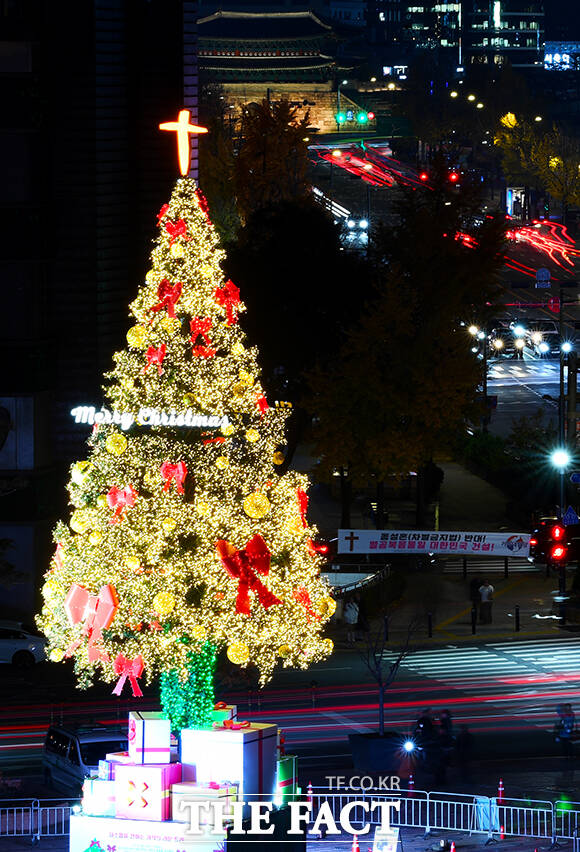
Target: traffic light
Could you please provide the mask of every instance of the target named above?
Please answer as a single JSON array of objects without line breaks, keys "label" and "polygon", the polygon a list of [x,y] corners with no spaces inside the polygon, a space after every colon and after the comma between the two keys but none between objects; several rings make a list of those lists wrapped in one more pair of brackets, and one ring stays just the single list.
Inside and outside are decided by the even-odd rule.
[{"label": "traffic light", "polygon": [[449,181],[452,183],[457,183],[459,180],[459,175],[457,172],[453,171],[449,173]]},{"label": "traffic light", "polygon": [[429,178],[429,174],[426,172],[421,172],[419,175],[419,179],[424,182],[428,180]]},{"label": "traffic light", "polygon": [[568,557],[568,545],[566,529],[558,520],[546,519],[541,521],[536,529],[534,530],[530,539],[530,557],[537,559],[544,560],[548,563],[555,566],[561,566],[565,564]]}]

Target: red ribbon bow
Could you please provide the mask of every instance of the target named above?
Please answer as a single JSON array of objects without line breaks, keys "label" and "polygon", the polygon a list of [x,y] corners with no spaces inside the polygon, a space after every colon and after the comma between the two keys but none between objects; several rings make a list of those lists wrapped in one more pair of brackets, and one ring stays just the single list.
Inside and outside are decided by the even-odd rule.
[{"label": "red ribbon bow", "polygon": [[182,218],[174,222],[170,221],[165,223],[165,228],[170,237],[170,249],[177,237],[182,237],[186,240],[191,239],[187,234],[187,226],[184,220]]},{"label": "red ribbon bow", "polygon": [[215,444],[220,444],[225,442],[225,438],[220,436],[216,436],[218,437],[202,439],[202,444],[204,445]]},{"label": "red ribbon bow", "polygon": [[158,214],[157,213],[158,224],[161,225],[161,221],[169,210],[169,204],[165,203],[161,208]]},{"label": "red ribbon bow", "polygon": [[131,485],[127,485],[123,489],[113,486],[107,494],[107,503],[110,509],[114,509],[114,513],[109,522],[113,524],[121,520],[125,509],[133,507],[135,503],[138,493]]},{"label": "red ribbon bow", "polygon": [[172,480],[175,480],[176,487],[179,494],[184,494],[183,483],[187,474],[187,467],[183,461],[174,464],[166,461],[161,465],[160,470],[161,474],[166,481],[164,487],[164,491],[168,491],[170,489]]},{"label": "red ribbon bow", "polygon": [[260,411],[261,415],[262,415],[268,410],[269,406],[266,398],[263,393],[259,392],[256,397],[256,404]]},{"label": "red ribbon bow", "polygon": [[239,288],[229,279],[222,288],[215,288],[214,297],[220,306],[225,307],[226,311],[227,325],[234,325],[237,321],[237,313],[236,306],[240,303],[239,292]]},{"label": "red ribbon bow", "polygon": [[234,546],[224,540],[220,540],[215,543],[221,560],[229,575],[239,581],[236,603],[236,612],[250,616],[250,604],[249,591],[254,592],[263,606],[267,608],[282,603],[260,580],[256,573],[268,576],[270,565],[270,552],[261,536],[257,533],[242,550],[236,550]]},{"label": "red ribbon bow", "polygon": [[142,692],[137,681],[142,675],[144,667],[143,657],[139,655],[133,659],[126,658],[123,654],[118,654],[113,663],[115,673],[119,675],[119,679],[114,689],[112,694],[121,695],[124,684],[128,677],[132,689],[133,697],[142,697]]},{"label": "red ribbon bow", "polygon": [[227,703],[223,701],[220,701],[214,704],[214,710],[222,710],[227,708]]},{"label": "red ribbon bow", "polygon": [[162,364],[166,353],[166,344],[164,343],[157,348],[152,346],[148,348],[146,354],[147,360],[147,364],[142,371],[144,374],[152,364],[156,363],[158,367],[158,373],[160,376],[163,372]]},{"label": "red ribbon bow", "polygon": [[209,206],[207,200],[199,188],[195,192],[198,202],[200,208],[205,215],[207,221],[211,224],[209,216]]},{"label": "red ribbon bow", "polygon": [[298,587],[293,590],[293,596],[295,600],[305,608],[309,620],[313,619],[320,620],[321,616],[313,609],[311,599],[308,590],[303,587]]},{"label": "red ribbon bow", "polygon": [[298,488],[296,493],[298,499],[299,509],[302,521],[304,527],[308,527],[307,526],[306,514],[308,506],[308,497],[306,493],[302,488]]},{"label": "red ribbon bow", "polygon": [[[86,589],[78,584],[74,583],[69,590],[64,601],[64,608],[71,626],[84,622],[82,634],[89,637],[88,646],[88,658],[90,663],[99,660],[108,661],[108,656],[103,650],[99,650],[94,644],[102,637],[102,630],[108,628],[113,621],[118,609],[118,599],[115,588],[109,584],[102,587],[98,595],[93,595]],[[77,640],[65,651],[65,656],[70,657],[81,644],[81,640]]]},{"label": "red ribbon bow", "polygon": [[157,312],[165,308],[169,317],[175,318],[175,305],[181,296],[182,290],[182,282],[176,282],[173,286],[169,280],[164,278],[159,284],[157,294],[160,301],[148,310],[151,312]]},{"label": "red ribbon bow", "polygon": [[[212,320],[208,317],[203,318],[197,317],[193,317],[190,321],[190,325],[191,335],[190,339],[192,344],[192,355],[195,357],[211,357],[216,354],[216,350],[210,346],[211,340],[209,333],[212,326]],[[201,336],[206,345],[196,345],[196,339]]]},{"label": "red ribbon bow", "polygon": [[247,728],[251,726],[251,722],[246,720],[240,721],[236,721],[229,719],[223,721],[222,726],[223,728],[233,730],[239,730]]}]

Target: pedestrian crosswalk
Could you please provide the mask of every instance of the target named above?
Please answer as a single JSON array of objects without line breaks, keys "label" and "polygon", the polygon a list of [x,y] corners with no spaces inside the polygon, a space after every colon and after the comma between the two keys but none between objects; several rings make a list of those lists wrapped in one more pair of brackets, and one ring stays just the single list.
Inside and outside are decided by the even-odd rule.
[{"label": "pedestrian crosswalk", "polygon": [[[492,643],[475,647],[450,646],[413,652],[401,662],[401,668],[411,673],[444,681],[463,679],[490,679],[510,675],[532,675],[540,673],[569,672],[580,673],[580,637],[562,640],[522,641]],[[382,657],[387,664],[397,659],[397,653],[386,652]]]},{"label": "pedestrian crosswalk", "polygon": [[510,362],[500,361],[490,364],[488,372],[488,388],[495,386],[518,384],[544,384],[555,383],[559,381],[559,366],[558,362],[540,360],[531,362],[527,361],[518,361]]},{"label": "pedestrian crosswalk", "polygon": [[523,660],[527,665],[531,665],[548,673],[560,672],[576,674],[580,673],[580,638],[570,638],[570,639],[545,642],[539,641],[535,642],[511,643],[507,642],[501,643],[495,643],[489,646],[495,652],[507,655],[515,661]]}]

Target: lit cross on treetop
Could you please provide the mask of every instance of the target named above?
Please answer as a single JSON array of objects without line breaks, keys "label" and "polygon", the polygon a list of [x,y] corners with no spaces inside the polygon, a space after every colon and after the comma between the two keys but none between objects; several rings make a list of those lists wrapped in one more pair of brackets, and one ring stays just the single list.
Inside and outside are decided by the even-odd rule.
[{"label": "lit cross on treetop", "polygon": [[183,176],[187,175],[189,171],[190,157],[190,143],[189,136],[193,133],[208,133],[207,128],[195,125],[189,123],[190,115],[190,110],[180,110],[177,121],[159,124],[159,129],[166,131],[173,131],[177,133],[177,140],[180,171]]}]

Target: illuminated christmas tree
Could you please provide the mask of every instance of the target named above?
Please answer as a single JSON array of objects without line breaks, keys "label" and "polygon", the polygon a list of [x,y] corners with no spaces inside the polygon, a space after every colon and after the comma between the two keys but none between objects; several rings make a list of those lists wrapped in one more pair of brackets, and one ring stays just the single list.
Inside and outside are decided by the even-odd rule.
[{"label": "illuminated christmas tree", "polygon": [[329,654],[333,643],[320,635],[335,606],[326,583],[319,575],[320,560],[310,542],[314,532],[307,523],[307,478],[301,474],[277,472],[284,460],[284,425],[287,409],[269,406],[260,383],[256,349],[248,346],[237,319],[244,309],[236,285],[225,280],[219,264],[224,255],[195,181],[182,177],[158,215],[158,234],[146,279],[130,309],[134,324],[127,331],[128,348],[113,355],[115,363],[104,387],[106,406],[100,411],[76,408],[77,420],[94,421],[88,460],[73,464],[68,489],[73,509],[68,523],[60,522],[55,529],[56,550],[43,589],[45,605],[37,621],[50,642],[50,657],[54,662],[73,655],[80,686],[89,686],[95,674],[116,685],[118,695],[127,679],[138,696],[140,678],[161,677],[161,701],[174,726],[207,724],[214,700],[212,683],[217,653],[223,647],[233,664],[257,666],[264,684],[278,663],[305,668]]}]

